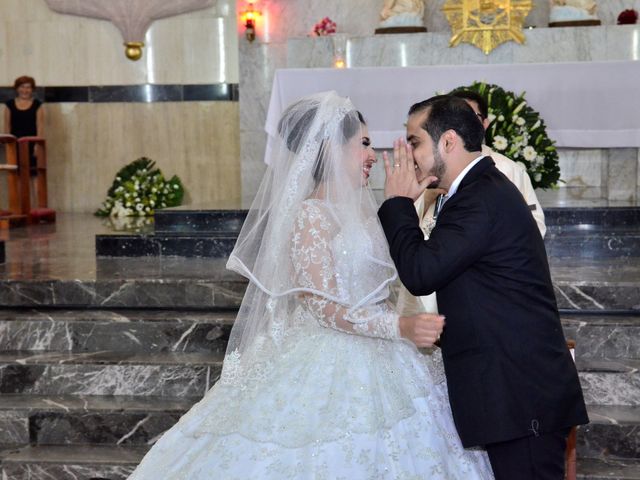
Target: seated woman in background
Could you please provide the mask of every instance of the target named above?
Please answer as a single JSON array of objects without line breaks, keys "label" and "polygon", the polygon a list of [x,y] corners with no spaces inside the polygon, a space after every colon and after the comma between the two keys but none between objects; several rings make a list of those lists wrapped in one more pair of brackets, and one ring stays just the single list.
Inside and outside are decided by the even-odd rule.
[{"label": "seated woman in background", "polygon": [[[6,107],[4,114],[4,131],[18,137],[36,136],[40,137],[44,137],[44,109],[41,101],[34,97],[34,93],[36,86],[35,81],[32,77],[26,76],[21,76],[16,79],[14,83],[14,88],[16,92],[16,98],[10,100],[5,103]],[[37,162],[35,154],[34,145],[30,144],[30,170],[32,178],[37,175]],[[32,181],[32,195],[35,191],[35,182]]]}]

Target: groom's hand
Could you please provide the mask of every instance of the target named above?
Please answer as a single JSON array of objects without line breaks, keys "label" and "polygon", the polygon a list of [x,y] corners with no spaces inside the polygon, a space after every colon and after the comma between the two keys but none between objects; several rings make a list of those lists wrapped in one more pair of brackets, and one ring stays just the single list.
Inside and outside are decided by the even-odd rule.
[{"label": "groom's hand", "polygon": [[421,181],[418,180],[416,175],[412,147],[403,140],[396,140],[394,143],[393,164],[391,164],[388,153],[383,151],[383,155],[386,177],[384,191],[385,199],[387,199],[398,196],[411,198],[415,202],[429,185],[438,178],[429,175]]},{"label": "groom's hand", "polygon": [[402,337],[414,343],[419,348],[427,348],[432,346],[439,338],[444,326],[444,321],[445,317],[440,315],[424,313],[405,317],[400,317],[399,321],[400,333]]}]

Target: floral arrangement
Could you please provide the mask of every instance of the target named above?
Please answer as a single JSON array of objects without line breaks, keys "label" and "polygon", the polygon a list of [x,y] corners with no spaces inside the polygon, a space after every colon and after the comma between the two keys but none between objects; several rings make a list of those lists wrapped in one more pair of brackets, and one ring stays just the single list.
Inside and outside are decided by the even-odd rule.
[{"label": "floral arrangement", "polygon": [[325,36],[335,34],[337,26],[335,22],[333,22],[329,17],[325,17],[321,20],[315,24],[312,34],[316,36]]},{"label": "floral arrangement", "polygon": [[184,194],[184,188],[179,178],[175,175],[167,181],[160,170],[155,167],[155,162],[148,158],[141,157],[121,169],[118,173],[107,194],[107,198],[94,215],[108,217],[122,217],[137,216],[141,217],[153,215],[155,209],[177,206],[181,204]]},{"label": "floral arrangement", "polygon": [[525,99],[525,93],[517,95],[498,86],[481,82],[474,82],[471,86],[459,87],[454,90],[471,90],[477,92],[487,100],[488,108],[488,119],[490,123],[485,135],[486,144],[496,151],[503,154],[513,160],[524,164],[530,177],[534,188],[555,188],[560,178],[560,170],[558,160],[558,153],[553,141],[547,136],[545,124],[539,113],[531,108]]},{"label": "floral arrangement", "polygon": [[627,9],[622,11],[617,18],[617,25],[630,24],[635,24],[638,19],[638,12],[634,9]]}]

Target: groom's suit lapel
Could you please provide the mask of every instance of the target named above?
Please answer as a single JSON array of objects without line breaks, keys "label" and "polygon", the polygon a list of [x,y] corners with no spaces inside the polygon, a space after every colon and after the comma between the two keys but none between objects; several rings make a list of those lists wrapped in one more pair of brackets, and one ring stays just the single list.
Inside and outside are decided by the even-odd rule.
[{"label": "groom's suit lapel", "polygon": [[[466,174],[460,184],[456,193],[457,194],[467,186],[473,183],[485,173],[487,169],[496,164],[490,156],[485,156]],[[440,213],[437,218],[441,218],[449,205],[453,202],[455,202],[455,194],[450,200],[446,201]]]}]

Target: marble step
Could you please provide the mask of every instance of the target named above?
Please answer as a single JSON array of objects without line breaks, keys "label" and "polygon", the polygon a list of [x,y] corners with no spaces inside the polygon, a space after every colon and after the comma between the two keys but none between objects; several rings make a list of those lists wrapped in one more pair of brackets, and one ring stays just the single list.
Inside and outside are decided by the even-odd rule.
[{"label": "marble step", "polygon": [[166,233],[207,233],[234,232],[236,237],[239,232],[246,217],[247,213],[247,209],[197,209],[186,207],[179,207],[159,210],[155,212],[154,217],[155,234]]},{"label": "marble step", "polygon": [[[60,280],[13,281],[0,280],[0,305],[6,308],[26,308],[47,307],[70,308],[156,308],[177,309],[181,308],[204,309],[234,309],[239,307],[248,283],[236,274],[235,278],[220,280],[194,279],[132,279],[96,281]],[[569,278],[564,274],[557,274],[553,281],[558,307],[565,313],[578,311],[589,312],[640,312],[640,279],[635,271],[626,279],[622,271],[620,280],[612,273],[589,271],[580,279],[580,270],[574,273],[577,279]],[[597,278],[587,279],[588,274]]]},{"label": "marble step", "polygon": [[96,235],[95,248],[97,257],[134,257],[157,256],[206,257],[227,258],[235,245],[237,238],[237,232],[189,233],[173,233],[156,232],[149,234],[108,234]]},{"label": "marble step", "polygon": [[187,397],[202,396],[220,376],[223,355],[218,353],[131,353],[99,351],[88,353],[28,352],[0,352],[0,394],[71,395],[119,395]]},{"label": "marble step", "polygon": [[603,229],[611,227],[621,227],[625,226],[638,229],[640,226],[640,207],[608,207],[544,207],[545,221],[547,227],[554,228],[557,226],[580,225],[586,225],[599,227]]},{"label": "marble step", "polygon": [[[218,232],[222,231],[233,232],[239,232],[248,210],[234,206],[229,208],[199,209],[185,206],[181,207],[158,210],[154,216],[156,232]],[[598,226],[602,228],[626,226],[636,227],[640,226],[640,207],[544,207],[545,221],[548,227],[572,225],[585,225]]]},{"label": "marble step", "polygon": [[593,359],[577,358],[576,363],[586,403],[592,405],[640,406],[640,359]]},{"label": "marble step", "polygon": [[[30,309],[26,310],[0,309],[0,350],[91,352],[108,350],[115,352],[199,352],[224,353],[230,330],[236,315],[235,311],[206,312],[170,310],[80,310]],[[577,342],[576,358],[640,358],[640,316],[572,315],[563,315],[562,319],[566,337]]]},{"label": "marble step", "polygon": [[[96,396],[59,396],[1,395],[0,400],[0,445],[20,445],[29,443],[33,445],[77,444],[150,445],[165,431],[174,425],[177,421],[199,398]],[[614,456],[622,458],[640,458],[640,407],[590,405],[588,409],[591,423],[580,427],[578,438],[578,455],[582,457],[595,457]]]},{"label": "marble step", "polygon": [[[101,256],[160,256],[175,255],[187,257],[226,257],[231,251],[248,211],[241,209],[192,209],[185,206],[172,209],[158,210],[155,215],[153,231],[137,234],[96,235],[96,255]],[[545,241],[549,257],[599,257],[640,256],[640,207],[592,207],[588,208],[547,208],[545,212],[548,231]]]},{"label": "marble step", "polygon": [[148,447],[88,446],[27,446],[19,448],[0,449],[0,469],[2,473],[2,480],[125,480],[132,472],[147,451]]},{"label": "marble step", "polygon": [[[95,446],[84,447],[70,446],[43,446],[33,447],[27,446],[22,448],[0,452],[0,467],[4,480],[94,480],[125,480],[142,458],[146,450],[142,448]],[[577,464],[578,480],[640,480],[640,461],[624,459],[609,459],[579,458]]]},{"label": "marble step", "polygon": [[562,320],[565,336],[569,339],[576,341],[576,359],[640,359],[640,316],[614,315],[562,315]]},{"label": "marble step", "polygon": [[114,352],[197,352],[224,353],[230,330],[236,315],[234,311],[207,312],[167,310],[24,310],[0,310],[0,350],[17,350],[87,352],[106,350]]},{"label": "marble step", "polygon": [[579,457],[600,458],[613,457],[640,460],[640,406],[624,406],[616,405],[612,406],[596,405],[588,405],[590,423],[579,428],[577,439],[577,453]]},{"label": "marble step", "polygon": [[578,258],[562,259],[550,259],[550,269],[558,307],[564,314],[577,312],[599,314],[631,312],[635,313],[640,311],[640,260],[636,257],[606,258],[582,259]]},{"label": "marble step", "polygon": [[201,397],[164,397],[69,395],[44,396],[40,395],[2,394],[0,398],[0,444],[8,445],[37,444],[47,445],[58,444],[83,444],[144,445],[151,444],[165,431],[175,424],[178,419]]},{"label": "marble step", "polygon": [[[129,257],[162,256],[200,257],[227,258],[235,245],[237,238],[237,232],[194,233],[157,232],[138,234],[96,234],[95,247],[97,257]],[[621,229],[604,231],[592,229],[562,227],[559,231],[550,229],[545,236],[547,256],[561,258],[608,258],[640,256],[640,229]]]},{"label": "marble step", "polygon": [[615,227],[605,230],[583,225],[575,226],[564,226],[556,228],[550,228],[545,235],[545,245],[548,256],[554,258],[584,258],[588,259],[595,258],[640,257],[640,225],[634,228],[626,227]]},{"label": "marble step", "polygon": [[[65,479],[80,480],[125,480],[146,453],[148,447],[83,446],[24,446],[20,448],[0,448],[0,468],[3,480],[61,480]],[[635,459],[599,458],[579,457],[577,461],[577,478],[581,480],[640,480],[640,460]]]},{"label": "marble step", "polygon": [[577,463],[577,480],[640,480],[640,460],[607,458],[608,459],[594,458],[578,458]]}]

